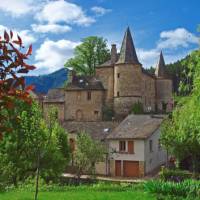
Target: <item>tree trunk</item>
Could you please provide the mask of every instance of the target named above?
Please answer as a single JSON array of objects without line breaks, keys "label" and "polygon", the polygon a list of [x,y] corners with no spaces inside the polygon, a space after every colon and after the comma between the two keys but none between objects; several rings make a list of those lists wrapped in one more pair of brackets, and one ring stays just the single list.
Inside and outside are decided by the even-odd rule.
[{"label": "tree trunk", "polygon": [[38,153],[37,161],[37,165],[36,178],[36,183],[35,192],[35,196],[34,200],[37,200],[38,199],[38,195],[39,181],[40,166],[40,153]]}]

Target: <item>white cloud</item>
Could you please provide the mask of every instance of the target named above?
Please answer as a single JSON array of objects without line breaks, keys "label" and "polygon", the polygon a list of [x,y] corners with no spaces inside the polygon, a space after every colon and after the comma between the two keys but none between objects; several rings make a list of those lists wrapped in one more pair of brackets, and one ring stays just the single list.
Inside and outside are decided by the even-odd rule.
[{"label": "white cloud", "polygon": [[49,32],[54,33],[62,33],[71,31],[71,27],[67,25],[50,24],[48,24],[44,25],[40,24],[33,24],[31,25],[33,30],[33,31],[38,32],[45,33]]},{"label": "white cloud", "polygon": [[[193,34],[184,28],[178,28],[174,30],[164,31],[163,30],[160,34],[160,38],[157,43],[157,45],[155,48],[147,50],[148,49],[140,49],[142,48],[137,49],[137,54],[140,61],[143,65],[145,67],[155,66],[157,64],[159,57],[160,52],[163,48],[164,52],[164,56],[166,63],[171,63],[183,58],[191,52],[191,51],[195,49],[189,45],[196,44],[198,44],[198,37],[197,37]],[[177,53],[176,49],[180,49],[179,53]]]},{"label": "white cloud", "polygon": [[102,7],[95,6],[90,9],[98,16],[101,16],[106,14],[107,13],[113,11],[111,9],[107,9]]},{"label": "white cloud", "polygon": [[68,24],[75,24],[85,26],[87,26],[91,24],[96,20],[91,17],[87,16],[81,7],[75,4],[62,0],[57,0],[59,1],[50,1],[45,5],[44,6],[41,11],[36,14],[36,19],[40,21],[41,22],[47,22],[51,24],[59,23],[60,22],[64,22]]},{"label": "white cloud", "polygon": [[[30,31],[31,30],[22,30],[12,29],[13,33],[13,40],[17,39],[17,33],[20,36],[23,42],[23,46],[24,45],[26,46],[31,44],[35,42],[36,42],[37,39],[36,38]],[[8,32],[11,30],[7,27],[2,25],[0,25],[0,35],[3,35],[5,30]]]},{"label": "white cloud", "polygon": [[65,62],[70,58],[73,56],[73,51],[76,46],[80,44],[80,42],[75,42],[68,40],[64,40],[64,39],[56,41],[48,40],[48,39],[42,44],[41,44],[40,48],[36,50],[35,61],[36,61],[35,66],[39,69],[37,70],[44,71],[45,69],[45,73],[49,73],[59,69],[63,67]]},{"label": "white cloud", "polygon": [[0,0],[0,10],[1,10],[13,16],[14,17],[18,17],[25,14],[30,13],[30,12],[35,10],[36,6],[37,5],[33,5],[34,1],[35,0]]},{"label": "white cloud", "polygon": [[136,50],[138,57],[139,61],[143,64],[144,67],[147,67],[154,66],[157,62],[159,55],[160,52],[156,49],[144,50],[146,49],[138,49]]},{"label": "white cloud", "polygon": [[174,30],[164,31],[160,33],[160,38],[161,38],[157,45],[157,48],[162,49],[167,49],[165,48],[171,49],[181,47],[187,47],[191,44],[197,44],[198,42],[198,38],[193,34],[184,28],[178,28]]}]

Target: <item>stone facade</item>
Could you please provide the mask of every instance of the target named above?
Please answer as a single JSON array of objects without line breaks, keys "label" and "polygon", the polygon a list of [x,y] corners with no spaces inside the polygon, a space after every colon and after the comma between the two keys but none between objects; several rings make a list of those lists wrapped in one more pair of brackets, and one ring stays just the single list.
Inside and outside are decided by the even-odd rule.
[{"label": "stone facade", "polygon": [[[101,121],[103,116],[103,111],[108,108],[114,112],[117,119],[120,116],[125,117],[130,113],[134,104],[140,102],[142,103],[144,112],[152,112],[159,111],[157,112],[169,111],[173,108],[170,104],[172,101],[172,81],[166,76],[164,59],[162,52],[161,52],[155,75],[151,75],[144,70],[138,59],[129,28],[125,33],[121,47],[120,54],[117,53],[116,45],[112,44],[111,55],[111,59],[96,68],[95,76],[77,76],[74,71],[70,71],[68,75],[68,84],[66,88],[62,89],[54,89],[49,92],[45,101],[44,107],[44,111],[48,110],[49,105],[51,104],[58,108],[59,115],[59,119],[63,120],[78,121]],[[62,100],[60,100],[60,96],[62,96]]]},{"label": "stone facade", "polygon": [[107,66],[103,66],[105,67],[100,67],[96,68],[96,74],[97,78],[101,81],[106,91],[105,94],[105,104],[110,107],[113,107],[113,103],[114,89],[114,67],[112,66],[113,67]]},{"label": "stone facade", "polygon": [[100,90],[91,90],[93,91],[87,90],[78,90],[76,91],[66,91],[65,100],[65,110],[64,114],[65,116],[65,120],[76,121],[100,121],[102,118],[102,108],[103,104],[104,92]]}]

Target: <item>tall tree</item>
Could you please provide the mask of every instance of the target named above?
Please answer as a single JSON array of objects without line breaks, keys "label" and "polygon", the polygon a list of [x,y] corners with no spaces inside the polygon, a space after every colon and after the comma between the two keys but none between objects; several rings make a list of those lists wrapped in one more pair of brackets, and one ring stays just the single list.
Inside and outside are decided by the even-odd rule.
[{"label": "tall tree", "polygon": [[[68,144],[67,135],[57,122],[55,119],[50,128],[43,119],[41,111],[38,105],[33,102],[31,106],[22,101],[18,101],[14,104],[18,105],[12,110],[4,110],[8,117],[7,124],[12,129],[9,134],[5,134],[4,139],[0,143],[0,179],[4,179],[6,182],[17,185],[19,181],[23,181],[30,176],[34,176],[36,172],[39,168],[40,175],[43,178],[48,181],[49,179],[53,180],[58,177],[62,174],[66,166],[69,159],[69,149]],[[12,118],[13,114],[18,116],[16,122]],[[38,161],[40,163],[38,168]]]},{"label": "tall tree", "polygon": [[74,162],[76,169],[76,173],[79,181],[81,175],[84,173],[89,173],[93,175],[95,175],[95,164],[98,162],[102,161],[105,156],[106,150],[104,146],[99,142],[98,141],[94,141],[87,133],[83,132],[78,135],[76,143],[76,146],[74,158]]},{"label": "tall tree", "polygon": [[[174,155],[180,160],[188,157],[192,160],[193,172],[200,171],[200,165],[199,161],[200,155],[199,148],[200,150],[200,100],[199,102],[200,96],[200,51],[196,51],[195,53],[191,54],[191,60],[188,64],[191,74],[188,76],[192,77],[193,81],[192,88],[192,94],[186,97],[183,97],[172,114],[172,117],[167,120],[163,125],[162,130],[162,142],[165,147]],[[187,82],[186,85],[187,87]]]},{"label": "tall tree", "polygon": [[94,36],[90,36],[90,37],[85,38],[81,41],[83,42],[75,48],[74,57],[74,58],[69,59],[65,65],[65,67],[72,67],[78,74],[89,75],[93,75],[95,72],[95,67],[103,63],[109,59],[110,55],[109,50],[107,47],[107,41],[101,37]]}]

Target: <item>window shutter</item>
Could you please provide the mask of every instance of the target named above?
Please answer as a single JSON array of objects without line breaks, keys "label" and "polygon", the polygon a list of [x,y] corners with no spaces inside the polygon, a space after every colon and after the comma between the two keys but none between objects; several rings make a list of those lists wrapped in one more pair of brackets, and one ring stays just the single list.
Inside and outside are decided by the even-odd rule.
[{"label": "window shutter", "polygon": [[134,141],[128,141],[128,153],[133,154],[134,152]]}]

